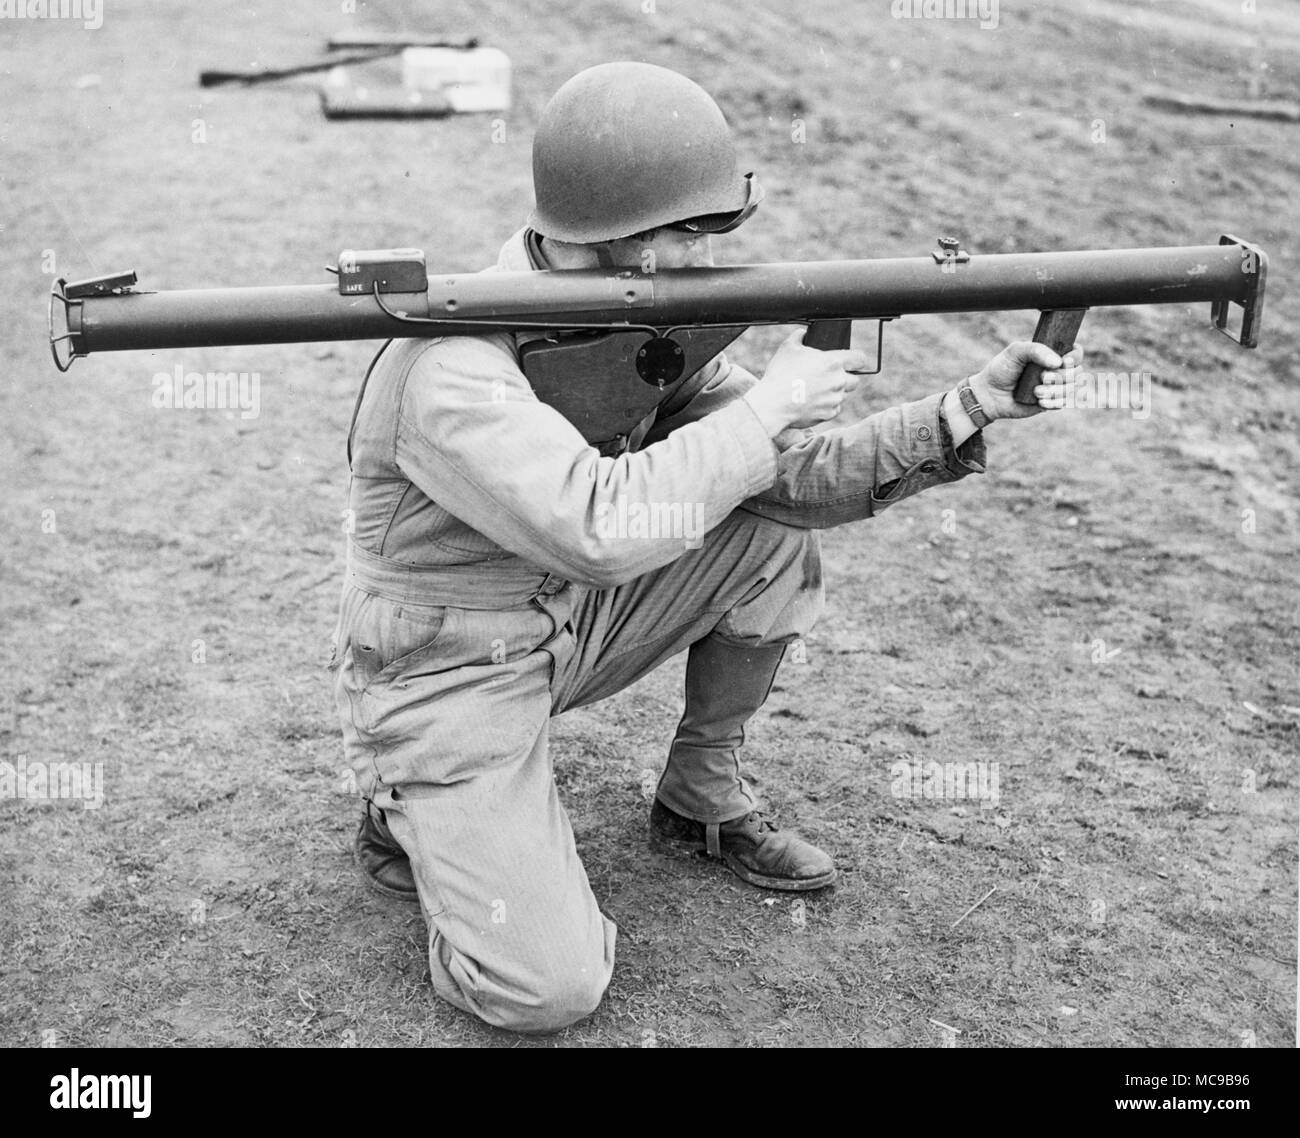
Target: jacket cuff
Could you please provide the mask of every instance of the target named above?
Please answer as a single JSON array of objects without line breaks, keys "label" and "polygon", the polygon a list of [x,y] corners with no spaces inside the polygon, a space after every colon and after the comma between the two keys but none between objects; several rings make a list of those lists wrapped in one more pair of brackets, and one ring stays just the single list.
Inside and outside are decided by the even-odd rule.
[{"label": "jacket cuff", "polygon": [[952,434],[942,405],[945,392],[902,405],[906,438],[911,447],[910,464],[900,477],[879,487],[873,495],[873,514],[905,498],[937,485],[953,482],[973,473],[985,473],[985,446],[982,431],[977,431],[958,447],[953,447]]}]

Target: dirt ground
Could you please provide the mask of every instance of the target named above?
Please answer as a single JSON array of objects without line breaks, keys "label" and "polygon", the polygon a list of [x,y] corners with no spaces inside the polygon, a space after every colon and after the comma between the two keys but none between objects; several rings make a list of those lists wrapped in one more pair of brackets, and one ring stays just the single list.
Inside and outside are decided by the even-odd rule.
[{"label": "dirt ground", "polygon": [[[1007,2],[990,30],[973,21],[890,18],[891,3],[615,1],[564,7],[540,0],[357,5],[286,0],[273,6],[110,4],[97,31],[69,21],[0,21],[0,292],[5,298],[0,517],[0,759],[103,763],[103,807],[0,797],[0,1042],[144,1045],[453,1045],[1292,1046],[1296,1031],[1297,759],[1300,730],[1297,309],[1291,275],[1300,210],[1300,124],[1158,112],[1141,103],[1147,87],[1223,97],[1298,99],[1300,4]],[[47,358],[43,309],[51,280],[133,267],[150,289],[320,282],[339,249],[423,245],[433,266],[459,271],[485,266],[528,211],[531,134],[548,94],[585,65],[634,57],[684,70],[716,95],[770,194],[755,220],[717,244],[725,262],[924,255],[945,232],[976,253],[1213,243],[1225,231],[1262,244],[1272,258],[1262,346],[1245,352],[1209,329],[1207,305],[1095,311],[1083,326],[1091,366],[1152,375],[1151,415],[1085,409],[989,428],[989,471],[824,536],[828,612],[751,727],[752,779],[782,819],[835,855],[837,887],[799,900],[753,890],[717,867],[650,853],[643,771],[658,771],[680,708],[681,660],[616,698],[555,722],[557,776],[597,898],[622,931],[612,986],[596,1014],[556,1037],[527,1040],[483,1026],[431,996],[419,912],[368,893],[349,862],[355,821],[326,671],[344,554],[345,428],[372,343],[99,354],[58,375]],[[514,109],[436,122],[325,122],[311,81],[201,91],[198,70],[313,57],[331,32],[359,26],[474,32],[514,60]],[[1034,312],[904,319],[887,330],[884,374],[863,385],[854,416],[950,386],[1033,327]],[[260,414],[153,408],[151,376],[176,368],[260,373]],[[895,763],[997,762],[998,803],[895,797]],[[758,370],[781,332],[751,331],[734,352]]]}]

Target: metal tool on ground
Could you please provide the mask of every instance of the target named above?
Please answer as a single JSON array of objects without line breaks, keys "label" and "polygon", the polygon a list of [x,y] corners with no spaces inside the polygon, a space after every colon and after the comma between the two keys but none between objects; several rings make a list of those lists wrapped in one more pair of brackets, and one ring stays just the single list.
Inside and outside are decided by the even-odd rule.
[{"label": "metal tool on ground", "polygon": [[442,48],[465,50],[476,48],[480,45],[479,37],[468,35],[417,35],[401,32],[394,33],[376,32],[348,32],[331,36],[326,46],[331,50],[370,48],[407,48],[411,47]]},{"label": "metal tool on ground", "polygon": [[[233,83],[253,85],[329,70],[335,67],[359,64],[399,55],[408,48],[415,47],[454,50],[471,50],[478,47],[478,37],[460,35],[444,36],[411,36],[400,34],[333,36],[328,46],[333,55],[276,68],[250,68],[239,70],[201,70],[199,77],[200,87],[212,87]],[[339,54],[342,48],[362,49]]]}]

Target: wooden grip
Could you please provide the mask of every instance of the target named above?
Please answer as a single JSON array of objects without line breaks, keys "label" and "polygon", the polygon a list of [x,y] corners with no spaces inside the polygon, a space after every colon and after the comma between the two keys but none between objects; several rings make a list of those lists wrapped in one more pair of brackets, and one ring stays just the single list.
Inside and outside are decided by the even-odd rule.
[{"label": "wooden grip", "polygon": [[[1033,336],[1034,341],[1044,344],[1063,357],[1074,345],[1076,336],[1087,308],[1042,311]],[[1032,390],[1040,381],[1043,368],[1033,362],[1026,365],[1017,383],[1013,398],[1017,403],[1036,406],[1037,400]]]}]

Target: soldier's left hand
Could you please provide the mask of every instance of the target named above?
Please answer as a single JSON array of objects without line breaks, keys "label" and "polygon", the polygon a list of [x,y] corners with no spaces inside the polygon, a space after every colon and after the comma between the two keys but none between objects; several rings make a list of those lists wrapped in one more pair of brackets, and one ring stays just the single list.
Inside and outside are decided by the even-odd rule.
[{"label": "soldier's left hand", "polygon": [[[970,385],[986,414],[992,419],[1023,418],[1038,414],[1044,410],[1059,409],[1070,405],[1074,381],[1083,362],[1084,352],[1078,342],[1063,358],[1041,343],[1022,341],[1012,343],[975,375],[970,378]],[[1039,383],[1033,389],[1038,405],[1016,403],[1013,394],[1024,366],[1035,362],[1044,368]]]}]

